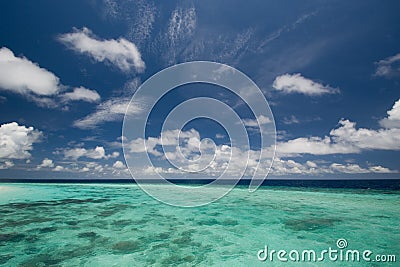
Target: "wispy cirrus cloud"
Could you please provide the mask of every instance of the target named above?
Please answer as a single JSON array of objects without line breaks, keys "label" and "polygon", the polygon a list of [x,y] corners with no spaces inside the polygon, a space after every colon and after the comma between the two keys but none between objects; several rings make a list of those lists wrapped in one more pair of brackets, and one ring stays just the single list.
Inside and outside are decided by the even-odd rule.
[{"label": "wispy cirrus cloud", "polygon": [[318,11],[314,11],[312,12],[303,14],[298,17],[293,23],[285,25],[279,28],[267,36],[266,39],[262,40],[259,45],[257,49],[257,51],[262,52],[268,44],[274,41],[279,38],[282,34],[291,32],[301,25],[314,16],[318,13]]},{"label": "wispy cirrus cloud", "polygon": [[[135,12],[135,16],[134,21],[128,21],[129,26],[129,30],[128,34],[127,34],[130,40],[134,40],[139,46],[144,45],[144,42],[150,38],[157,13],[157,9],[155,5],[148,1],[144,1],[140,0],[134,2],[135,6],[133,11],[128,10],[127,12]],[[126,19],[130,19],[130,16],[125,16]]]},{"label": "wispy cirrus cloud", "polygon": [[105,16],[109,19],[123,21],[127,26],[126,38],[134,42],[140,49],[151,46],[152,42],[146,43],[151,37],[153,31],[154,25],[158,11],[158,7],[150,1],[142,0],[105,0],[100,3],[100,7]]},{"label": "wispy cirrus cloud", "polygon": [[136,72],[143,72],[145,68],[145,62],[141,59],[141,54],[135,44],[124,38],[104,40],[100,39],[94,35],[90,29],[83,27],[82,30],[74,28],[72,33],[61,34],[58,38],[58,40],[69,48],[78,53],[85,54],[89,56],[96,61],[101,62],[105,62],[115,66],[125,72],[136,70]]},{"label": "wispy cirrus cloud", "polygon": [[396,76],[400,76],[400,53],[397,54],[378,61],[378,62],[375,63],[377,67],[374,75],[387,78],[391,78]]},{"label": "wispy cirrus cloud", "polygon": [[251,127],[259,127],[266,124],[272,123],[272,120],[269,118],[263,115],[261,115],[255,119],[243,119],[243,122],[244,126]]},{"label": "wispy cirrus cloud", "polygon": [[186,38],[194,34],[196,27],[197,16],[196,15],[196,11],[194,7],[191,7],[187,9],[177,8],[172,12],[168,28],[168,37],[173,44],[184,38]]},{"label": "wispy cirrus cloud", "polygon": [[115,97],[103,102],[99,104],[94,112],[81,119],[75,121],[73,125],[78,128],[83,129],[91,129],[95,128],[99,125],[106,122],[117,121],[122,121],[123,117],[126,113],[132,115],[138,114],[142,111],[142,107],[140,103],[133,104],[129,105],[130,101],[130,97]]}]

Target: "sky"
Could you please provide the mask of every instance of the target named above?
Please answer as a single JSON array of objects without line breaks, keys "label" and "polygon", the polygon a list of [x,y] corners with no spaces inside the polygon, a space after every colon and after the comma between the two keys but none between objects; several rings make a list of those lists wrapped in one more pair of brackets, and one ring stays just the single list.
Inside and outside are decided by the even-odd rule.
[{"label": "sky", "polygon": [[[272,178],[400,178],[400,20],[398,14],[400,3],[396,1],[136,1],[129,0],[29,1],[17,0],[0,2],[0,178],[130,178],[123,149],[128,153],[128,166],[137,177],[143,177],[158,172],[173,177],[187,177],[188,173],[176,168],[167,159],[178,162],[185,169],[199,168],[181,161],[198,158],[200,144],[217,156],[209,160],[206,171],[200,173],[201,177],[218,177],[230,163],[228,175],[250,177],[258,168]],[[256,117],[239,97],[221,86],[196,83],[179,86],[165,95],[152,110],[144,137],[123,136],[122,129],[125,112],[134,118],[142,118],[148,102],[139,98],[129,104],[132,97],[146,80],[165,68],[190,61],[210,61],[228,65],[247,75],[258,87],[269,104],[272,114]],[[213,98],[231,107],[239,116],[246,130],[251,146],[246,150],[233,144],[225,128],[233,125],[229,121],[221,124],[203,118],[191,121],[179,129],[163,129],[162,125],[173,108],[188,100],[201,97]],[[276,151],[273,163],[271,153],[275,145],[271,142],[261,144],[260,139],[264,126],[276,128]],[[143,142],[147,145],[151,166],[141,160]],[[169,148],[161,149],[162,136],[171,141]],[[252,156],[267,150],[267,155],[263,160]],[[204,104],[203,111],[213,111],[212,105]],[[180,152],[187,158],[179,158]]]}]

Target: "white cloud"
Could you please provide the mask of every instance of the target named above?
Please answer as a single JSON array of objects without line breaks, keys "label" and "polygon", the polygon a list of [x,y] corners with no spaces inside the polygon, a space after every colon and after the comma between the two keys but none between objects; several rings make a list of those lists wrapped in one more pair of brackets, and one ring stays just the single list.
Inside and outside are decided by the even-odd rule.
[{"label": "white cloud", "polygon": [[286,160],[280,158],[276,158],[272,167],[271,174],[272,176],[276,175],[277,176],[290,175],[294,174],[301,175],[311,175],[336,174],[344,174],[342,173],[351,174],[378,173],[393,173],[397,172],[388,168],[380,166],[372,166],[365,168],[357,164],[351,163],[344,164],[338,163],[333,163],[317,164],[316,162],[308,161],[304,164],[293,160],[292,159]]},{"label": "white cloud", "polygon": [[63,102],[81,100],[89,102],[96,102],[100,100],[100,96],[96,91],[87,89],[81,86],[81,87],[74,88],[73,92],[68,92],[60,95],[61,91],[69,88],[69,86],[62,85],[59,80],[54,74],[34,63],[24,57],[15,57],[12,51],[5,47],[0,49],[0,89],[6,90],[21,94],[31,101],[35,102],[38,106],[48,108],[56,108],[60,106],[60,101],[53,97],[57,96],[61,98]]},{"label": "white cloud", "polygon": [[[135,40],[136,43],[140,45],[144,43],[148,39],[151,37],[151,33],[153,29],[153,25],[157,14],[157,10],[156,6],[152,3],[148,1],[135,1],[135,5],[132,10],[125,10],[125,15],[121,16],[128,20],[127,21],[129,25],[130,23],[128,36],[130,36],[130,40]],[[129,22],[129,15],[135,11],[135,19],[134,23]]]},{"label": "white cloud", "polygon": [[[204,175],[217,176],[224,172],[232,177],[240,175],[246,167],[245,176],[251,176],[258,166],[262,170],[268,170],[272,161],[266,158],[260,162],[259,157],[258,150],[245,151],[239,148],[226,145],[216,146],[214,153],[215,157],[209,157],[210,161],[207,165],[202,162],[194,162],[189,160],[188,151],[195,152],[195,146],[189,149],[189,143],[182,142],[180,149],[172,144],[173,142],[165,142],[166,147],[171,146],[175,149],[170,150],[164,146],[164,153],[155,150],[155,146],[162,143],[161,138],[147,138],[146,143],[149,153],[155,157],[155,162],[162,161],[167,158],[173,161],[174,165],[186,170],[197,171],[202,166],[208,166],[201,174],[200,177]],[[360,167],[362,166],[352,163],[341,164],[341,163],[318,162],[308,160],[304,163],[298,162],[292,159],[285,159],[276,157],[271,168],[271,176],[298,175],[324,175],[346,173],[351,174],[374,173],[391,173],[398,172],[385,167],[379,166]],[[155,166],[130,166],[136,175],[152,176],[156,173],[171,174],[175,177],[188,175],[183,171],[176,168]],[[128,147],[132,153],[136,153],[143,152],[143,145],[145,140],[142,139],[131,142],[135,146]],[[184,132],[185,138],[189,139],[197,136],[197,132],[193,130],[190,132]],[[173,136],[175,131],[164,132],[169,136]],[[181,151],[186,156],[186,160],[180,156]]]},{"label": "white cloud", "polygon": [[313,168],[317,168],[317,164],[316,163],[311,161],[307,161],[306,164],[308,167]]},{"label": "white cloud", "polygon": [[220,134],[217,133],[215,137],[218,139],[222,139],[226,137],[224,136],[226,135]]},{"label": "white cloud", "polygon": [[300,122],[298,118],[296,116],[292,115],[289,117],[285,117],[283,121],[284,124],[288,125],[295,124],[299,124]]},{"label": "white cloud", "polygon": [[345,164],[347,165],[336,163],[332,163],[330,166],[331,169],[338,172],[343,173],[367,173],[370,171],[361,167],[357,164]]},{"label": "white cloud", "polygon": [[396,101],[391,110],[387,111],[388,117],[381,120],[380,123],[381,126],[387,128],[400,128],[400,99]]},{"label": "white cloud", "polygon": [[104,7],[103,8],[105,15],[106,15],[113,19],[125,21],[124,22],[128,31],[126,35],[130,40],[134,40],[136,44],[140,47],[141,44],[145,43],[146,40],[151,37],[154,22],[157,16],[157,8],[152,2],[144,0],[126,1],[104,0],[103,3]]},{"label": "white cloud", "polygon": [[82,157],[84,157],[94,159],[104,159],[115,158],[119,156],[119,152],[114,152],[111,154],[106,154],[104,147],[100,146],[97,146],[97,147],[93,149],[89,149],[83,148],[82,147],[78,148],[64,149],[63,152],[65,158],[67,159],[71,159],[76,160]]},{"label": "white cloud", "polygon": [[368,168],[370,169],[369,170],[374,173],[390,173],[397,172],[399,171],[395,171],[391,170],[388,168],[380,166],[372,166]]},{"label": "white cloud", "polygon": [[129,110],[127,110],[130,100],[130,98],[121,97],[123,98],[113,98],[101,103],[97,106],[97,110],[93,113],[88,115],[85,117],[74,122],[74,126],[78,128],[85,129],[92,129],[101,124],[105,122],[116,121],[121,121],[126,112],[130,115],[138,114],[142,111],[142,107],[140,103],[133,103],[129,106]]},{"label": "white cloud", "polygon": [[50,168],[54,167],[54,165],[53,160],[46,158],[45,158],[40,165],[37,166],[38,169],[43,168]]},{"label": "white cloud", "polygon": [[108,178],[113,177],[117,177],[126,178],[130,177],[129,171],[121,161],[122,165],[117,161],[111,166],[108,164],[104,164],[97,162],[90,162],[81,161],[69,163],[64,166],[58,165],[52,169],[52,171],[59,172],[79,173],[80,177],[97,177],[95,178],[104,177]]},{"label": "white cloud", "polygon": [[122,135],[123,136],[118,137],[117,140],[120,141],[127,141],[127,138],[126,137]]},{"label": "white cloud", "polygon": [[[347,163],[307,161],[303,163],[290,159],[282,159],[290,157],[298,157],[303,154],[322,155],[359,153],[370,150],[389,150],[396,151],[400,150],[400,128],[381,128],[376,130],[356,127],[356,123],[343,119],[341,119],[338,127],[333,129],[324,137],[302,137],[286,141],[277,142],[277,155],[272,168],[272,175],[304,174],[313,175],[343,173],[351,174],[374,173],[397,173],[397,170],[392,170],[386,167],[369,165],[365,167],[355,163]],[[201,141],[200,134],[193,129],[185,132],[177,130],[163,132],[160,137],[149,137],[145,139],[139,138],[126,143],[126,147],[132,154],[145,152],[144,144],[146,144],[147,152],[157,160],[172,160],[175,166],[179,166],[186,170],[194,171],[199,170],[201,166],[208,166],[203,174],[215,176],[226,170],[226,166],[230,166],[228,174],[236,175],[247,166],[246,175],[252,175],[258,166],[266,171],[271,163],[270,157],[272,158],[271,148],[263,148],[266,152],[260,162],[259,151],[255,150],[246,151],[239,148],[226,145],[207,146],[211,149],[212,156],[204,159],[211,159],[206,165],[201,162],[192,161],[198,154]],[[140,165],[132,171],[141,172],[145,175],[149,175],[155,172],[162,172],[168,174],[185,175],[180,169],[164,168],[160,166],[152,167]],[[397,118],[397,112],[392,112],[398,106],[396,101],[395,107],[388,114],[391,119]],[[163,144],[163,150],[159,149]]]},{"label": "white cloud", "polygon": [[276,77],[274,81],[272,86],[277,90],[286,93],[300,93],[311,96],[316,95],[328,94],[337,93],[338,89],[333,88],[327,85],[323,85],[319,83],[313,81],[302,76],[302,75],[298,73],[296,74],[286,74]]},{"label": "white cloud", "polygon": [[346,145],[354,146],[361,150],[400,150],[400,129],[383,129],[373,130],[364,128],[360,128],[356,129],[356,123],[352,122],[348,120],[341,120],[340,123],[341,127],[338,128],[331,131],[330,134],[334,139],[336,143],[340,143]]},{"label": "white cloud", "polygon": [[300,15],[297,19],[290,24],[284,25],[276,30],[270,34],[265,39],[260,42],[259,41],[258,49],[257,47],[258,52],[263,52],[266,46],[270,43],[278,39],[282,34],[292,32],[290,31],[294,30],[300,25],[304,23],[314,16],[318,13],[317,11],[313,11],[313,12]]},{"label": "white cloud", "polygon": [[56,94],[60,91],[61,86],[59,82],[59,78],[51,72],[41,67],[37,64],[24,57],[16,57],[12,51],[5,47],[0,48],[0,88],[6,90],[25,95],[33,93],[42,96],[48,96]]},{"label": "white cloud", "polygon": [[168,49],[162,56],[163,56],[169,65],[177,62],[179,56],[181,59],[187,53],[192,53],[193,49],[190,45],[196,28],[197,19],[195,7],[185,8],[177,7],[172,13],[169,22],[167,31],[162,41],[165,44],[159,44],[163,46],[167,45]]},{"label": "white cloud", "polygon": [[[162,132],[161,137],[156,138],[154,137],[148,137],[147,139],[139,138],[126,143],[126,147],[128,148],[130,152],[136,153],[145,152],[147,148],[147,152],[155,156],[160,156],[164,155],[155,148],[158,146],[170,146],[174,148],[174,149],[178,149],[178,144],[183,144],[179,151],[169,151],[165,153],[174,159],[178,157],[175,154],[175,152],[179,152],[179,157],[181,152],[187,155],[199,152],[200,144],[200,136],[199,132],[193,129],[186,131],[177,130],[170,130]],[[205,149],[209,148],[206,144],[202,144],[202,148]],[[146,146],[145,148],[144,143]]]},{"label": "white cloud", "polygon": [[55,100],[53,98],[47,97],[40,97],[33,95],[26,95],[27,99],[31,101],[35,102],[36,105],[43,108],[55,108],[59,107],[59,103]]},{"label": "white cloud", "polygon": [[99,62],[107,62],[113,64],[121,70],[127,72],[134,69],[138,72],[143,72],[145,68],[145,64],[141,57],[141,55],[135,44],[123,38],[106,40],[101,40],[94,35],[89,28],[84,27],[82,30],[76,29],[71,33],[61,34],[58,39],[65,45],[76,52],[89,55],[91,58]]},{"label": "white cloud", "polygon": [[363,128],[356,128],[356,123],[346,120],[341,120],[339,123],[340,127],[335,129],[331,130],[329,136],[322,137],[303,137],[277,143],[277,153],[282,156],[283,155],[309,154],[318,155],[341,154],[359,153],[366,150],[400,150],[400,129],[381,129],[375,130]]},{"label": "white cloud", "polygon": [[173,11],[169,23],[169,27],[168,31],[170,42],[174,43],[181,39],[192,35],[196,27],[196,12],[194,7],[186,9],[178,8]]},{"label": "white cloud", "polygon": [[117,17],[117,16],[119,12],[119,8],[118,3],[114,0],[103,0],[102,3],[104,6],[104,11],[106,14],[107,15],[113,18]]},{"label": "white cloud", "polygon": [[33,148],[33,143],[39,142],[42,135],[42,133],[32,127],[21,126],[15,122],[0,125],[0,159],[25,159],[31,156],[30,152]]},{"label": "white cloud", "polygon": [[95,90],[91,90],[81,86],[82,87],[74,88],[73,92],[68,92],[60,96],[66,101],[75,101],[80,100],[88,102],[98,102],[100,99],[100,95]]},{"label": "white cloud", "polygon": [[57,166],[53,168],[53,171],[59,172],[64,171],[64,167],[63,166],[57,165]]},{"label": "white cloud", "polygon": [[121,161],[117,161],[113,164],[113,168],[118,169],[124,169],[126,168],[124,163]]},{"label": "white cloud", "polygon": [[13,167],[14,165],[15,164],[11,161],[7,160],[3,162],[0,162],[0,170],[3,169],[8,169]]},{"label": "white cloud", "polygon": [[87,167],[84,167],[78,171],[83,172],[87,172],[91,170]]},{"label": "white cloud", "polygon": [[400,75],[400,53],[399,53],[395,55],[379,61],[375,63],[377,66],[376,73],[375,71],[375,76],[379,76],[389,78]]},{"label": "white cloud", "polygon": [[263,115],[261,115],[254,120],[250,119],[243,119],[243,124],[248,127],[259,127],[259,126],[267,124],[272,122],[271,119]]},{"label": "white cloud", "polygon": [[334,154],[340,154],[359,153],[361,150],[353,146],[347,146],[346,144],[338,143],[332,140],[332,138],[328,136],[323,137],[325,138],[317,137],[303,137],[277,143],[277,154],[283,156],[283,155],[287,156],[301,154],[325,155]]}]

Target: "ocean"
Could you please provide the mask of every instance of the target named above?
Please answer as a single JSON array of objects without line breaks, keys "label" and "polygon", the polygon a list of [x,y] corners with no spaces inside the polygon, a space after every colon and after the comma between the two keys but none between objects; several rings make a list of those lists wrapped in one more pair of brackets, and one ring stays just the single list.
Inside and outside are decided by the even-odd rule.
[{"label": "ocean", "polygon": [[[228,195],[209,205],[193,208],[180,208],[163,204],[144,193],[136,184],[84,183],[0,183],[0,266],[294,266],[383,266],[399,266],[400,236],[400,201],[399,180],[379,182],[359,182],[347,188],[336,188],[320,182],[318,186],[304,182],[289,182],[265,186],[251,194],[245,185],[236,186]],[[351,257],[354,251],[358,251],[359,259]],[[152,186],[162,186],[169,190],[168,186],[156,184]]]}]

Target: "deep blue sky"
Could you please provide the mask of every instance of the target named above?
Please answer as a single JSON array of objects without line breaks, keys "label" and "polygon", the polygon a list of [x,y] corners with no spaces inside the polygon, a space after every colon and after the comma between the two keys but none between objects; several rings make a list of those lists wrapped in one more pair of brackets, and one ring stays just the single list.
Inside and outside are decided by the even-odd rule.
[{"label": "deep blue sky", "polygon": [[[400,3],[396,1],[169,1],[165,2],[141,1],[50,1],[1,1],[0,6],[0,47],[2,51],[0,73],[0,178],[34,177],[128,177],[121,145],[121,131],[123,116],[121,110],[141,83],[159,71],[174,64],[196,60],[208,60],[228,64],[245,73],[261,88],[273,111],[277,133],[277,156],[271,177],[397,177],[400,169],[400,105],[394,106],[399,99],[400,63]],[[148,136],[158,137],[165,111],[187,99],[200,96],[210,96],[232,104],[239,100],[216,86],[196,84],[170,94],[152,115]],[[84,44],[80,48],[71,40],[76,37],[89,39],[103,45],[108,40],[120,45],[121,37],[140,53],[138,62],[130,62],[128,68],[121,65],[121,57],[138,58],[129,51],[122,55],[115,50],[108,50],[96,55],[96,47]],[[199,120],[183,130],[194,128],[202,137],[214,138],[217,145],[229,144],[227,137],[215,138],[216,134],[227,135],[219,125]],[[36,86],[36,82],[50,78],[46,76],[36,77],[38,66],[47,73],[59,78],[59,82]],[[234,109],[248,119],[252,118],[246,109]],[[257,137],[253,137],[252,150],[260,149]],[[10,64],[10,58],[18,60]]]}]

